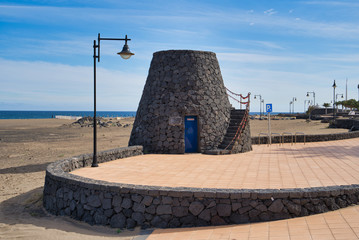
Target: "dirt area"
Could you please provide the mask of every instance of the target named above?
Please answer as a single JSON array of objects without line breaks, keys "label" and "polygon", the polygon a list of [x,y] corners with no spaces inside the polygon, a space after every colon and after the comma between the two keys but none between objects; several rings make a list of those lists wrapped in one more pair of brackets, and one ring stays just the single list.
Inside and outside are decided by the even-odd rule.
[{"label": "dirt area", "polygon": [[[91,127],[85,127],[70,125],[75,121],[71,120],[47,119],[35,119],[31,120],[0,120],[0,238],[9,239],[13,238],[28,239],[112,239],[119,236],[123,239],[132,239],[140,234],[139,229],[132,231],[126,230],[118,233],[116,229],[98,226],[93,226],[73,220],[67,217],[57,217],[47,214],[42,207],[42,193],[46,166],[50,163],[60,159],[85,153],[91,153],[93,148],[93,131]],[[121,126],[115,126],[98,128],[98,151],[127,146],[133,122],[133,118],[120,119]],[[317,121],[312,121],[308,123],[304,120],[278,120],[272,122],[272,132],[301,132],[313,134],[340,132],[347,132],[347,129],[327,129],[328,124],[323,124]],[[256,136],[261,132],[266,132],[268,127],[267,121],[261,120],[251,120],[251,128],[252,136]]]}]

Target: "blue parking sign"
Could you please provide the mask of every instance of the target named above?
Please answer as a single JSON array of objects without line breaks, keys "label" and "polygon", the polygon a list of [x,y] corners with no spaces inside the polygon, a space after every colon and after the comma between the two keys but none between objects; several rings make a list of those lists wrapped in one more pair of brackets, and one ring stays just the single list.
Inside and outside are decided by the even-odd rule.
[{"label": "blue parking sign", "polygon": [[272,104],[266,104],[266,111],[267,113],[271,113],[272,111]]}]

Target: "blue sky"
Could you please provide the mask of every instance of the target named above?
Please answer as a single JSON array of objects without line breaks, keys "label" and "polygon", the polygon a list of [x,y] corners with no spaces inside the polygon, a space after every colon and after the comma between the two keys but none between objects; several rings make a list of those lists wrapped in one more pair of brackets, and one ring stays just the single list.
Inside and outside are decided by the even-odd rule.
[{"label": "blue sky", "polygon": [[[111,41],[101,41],[101,61],[97,66],[97,106],[99,111],[113,110],[117,111],[136,110],[143,90],[153,53],[160,50],[179,49],[214,51],[217,55],[225,85],[233,91],[245,94],[250,91],[253,95],[260,94],[266,103],[272,103],[274,111],[289,112],[289,101],[296,97],[295,112],[304,111],[304,100],[313,100],[312,95],[308,98],[305,93],[314,91],[319,105],[333,100],[332,80],[336,79],[337,85],[336,93],[345,94],[346,79],[348,79],[348,98],[358,98],[359,70],[359,1],[322,1],[246,0],[198,1],[190,0],[162,1],[158,0],[150,1],[95,0],[13,1],[0,0],[0,28],[1,32],[0,45],[0,110],[93,110],[93,42],[99,33],[104,37],[123,38],[126,33],[131,40],[129,45],[135,56],[128,60],[123,60],[115,54],[122,49],[123,42]],[[259,100],[252,98],[251,111],[259,111]]]}]

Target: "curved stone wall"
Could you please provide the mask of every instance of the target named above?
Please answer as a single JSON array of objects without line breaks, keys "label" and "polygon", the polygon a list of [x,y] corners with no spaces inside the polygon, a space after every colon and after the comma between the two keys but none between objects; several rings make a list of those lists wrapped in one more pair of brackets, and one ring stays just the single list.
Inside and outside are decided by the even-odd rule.
[{"label": "curved stone wall", "polygon": [[[305,138],[305,142],[311,142],[330,141],[341,140],[359,137],[359,131],[352,131],[354,132],[340,133],[328,134],[306,135],[297,135],[296,140],[298,142],[304,142],[304,138]],[[260,136],[256,136],[251,138],[251,139],[252,144],[259,144],[259,137],[260,139],[260,144],[268,144],[268,137],[264,136],[258,137]],[[279,143],[283,141],[281,137],[277,136],[272,136],[272,143]],[[291,143],[292,141],[292,137],[285,134],[284,139],[284,143]],[[295,142],[295,137],[293,134],[293,142]]]},{"label": "curved stone wall", "polygon": [[185,116],[196,116],[198,123],[198,152],[216,148],[223,138],[226,132],[228,126],[230,115],[230,105],[217,59],[215,53],[210,52],[186,50],[172,50],[168,51],[162,51],[154,53],[146,82],[136,115],[136,117],[130,138],[129,145],[142,145],[145,152],[160,153],[185,153],[185,127],[184,120]]},{"label": "curved stone wall", "polygon": [[[358,204],[359,192],[359,185],[336,186],[298,189],[219,189],[179,188],[134,185],[113,183],[80,177],[69,173],[74,169],[91,165],[92,155],[82,155],[77,157],[58,161],[49,165],[46,172],[43,202],[44,207],[52,214],[68,216],[91,224],[106,225],[116,228],[132,228],[136,226],[149,227],[182,227],[216,225],[275,220],[310,215],[338,209],[354,204]],[[99,153],[98,158],[100,162],[142,154],[142,147],[129,147]]]}]

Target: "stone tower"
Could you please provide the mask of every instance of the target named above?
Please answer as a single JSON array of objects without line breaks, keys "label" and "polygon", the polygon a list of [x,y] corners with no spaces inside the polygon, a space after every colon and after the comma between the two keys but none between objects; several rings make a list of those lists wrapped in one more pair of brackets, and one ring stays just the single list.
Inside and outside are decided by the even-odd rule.
[{"label": "stone tower", "polygon": [[137,112],[129,143],[129,145],[143,145],[145,153],[172,153],[201,152],[217,148],[222,141],[229,124],[231,108],[221,74],[220,68],[215,53],[211,52],[186,50],[168,50],[154,53],[146,82]]}]

